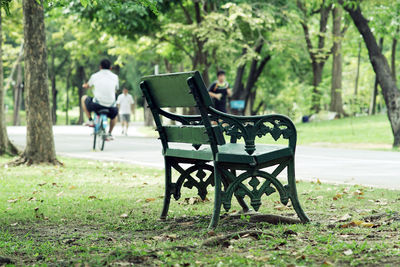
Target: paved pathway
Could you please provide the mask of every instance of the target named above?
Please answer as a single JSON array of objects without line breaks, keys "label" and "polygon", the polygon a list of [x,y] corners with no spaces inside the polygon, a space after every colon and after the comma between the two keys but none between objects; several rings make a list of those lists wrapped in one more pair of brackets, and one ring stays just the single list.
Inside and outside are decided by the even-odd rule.
[{"label": "paved pathway", "polygon": [[[400,152],[373,151],[299,146],[297,150],[296,163],[297,179],[306,180],[314,180],[319,179],[323,182],[358,184],[397,189],[400,189]],[[155,138],[150,138],[142,136],[138,131],[138,126],[130,128],[129,136],[118,136],[121,130],[118,126],[115,130],[115,141],[106,143],[105,151],[101,152],[95,152],[91,151],[92,143],[91,129],[80,126],[55,126],[54,129],[56,148],[58,154],[72,157],[105,160],[113,160],[146,166],[150,166],[159,168],[163,168],[163,159],[161,155],[161,143]],[[17,145],[25,146],[25,127],[9,127],[8,130],[10,137]]]}]

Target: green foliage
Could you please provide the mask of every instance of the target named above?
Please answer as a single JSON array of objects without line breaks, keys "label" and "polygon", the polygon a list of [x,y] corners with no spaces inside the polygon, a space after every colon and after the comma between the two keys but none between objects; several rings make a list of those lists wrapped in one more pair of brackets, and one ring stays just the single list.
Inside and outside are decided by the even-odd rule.
[{"label": "green foliage", "polygon": [[13,0],[0,0],[0,8],[3,8],[8,16],[10,13],[10,5]]}]

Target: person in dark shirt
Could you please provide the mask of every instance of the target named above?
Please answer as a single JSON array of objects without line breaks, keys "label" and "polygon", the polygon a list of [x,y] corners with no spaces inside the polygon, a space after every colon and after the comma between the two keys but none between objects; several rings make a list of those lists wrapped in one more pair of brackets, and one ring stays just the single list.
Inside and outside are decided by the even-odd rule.
[{"label": "person in dark shirt", "polygon": [[226,107],[227,97],[230,97],[232,94],[229,84],[226,80],[226,78],[225,71],[221,70],[220,69],[217,73],[217,80],[211,84],[209,88],[208,87],[209,94],[214,101],[215,108],[220,111],[222,112],[226,112]]}]

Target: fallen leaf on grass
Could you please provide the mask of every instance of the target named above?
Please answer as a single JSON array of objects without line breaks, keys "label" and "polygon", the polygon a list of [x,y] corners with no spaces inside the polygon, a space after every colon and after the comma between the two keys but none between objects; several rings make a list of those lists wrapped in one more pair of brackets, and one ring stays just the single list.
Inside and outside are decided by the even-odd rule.
[{"label": "fallen leaf on grass", "polygon": [[278,205],[274,206],[274,209],[277,210],[282,211],[280,210],[284,210],[291,209],[289,207],[282,205]]},{"label": "fallen leaf on grass", "polygon": [[185,198],[184,203],[182,204],[193,205],[200,203],[209,202],[209,200],[210,199],[206,198],[203,200],[199,197],[192,197],[188,198]]},{"label": "fallen leaf on grass", "polygon": [[333,263],[332,263],[328,261],[324,261],[322,264],[322,266],[333,266]]},{"label": "fallen leaf on grass", "polygon": [[130,216],[128,214],[124,213],[120,215],[120,218],[127,218]]},{"label": "fallen leaf on grass", "polygon": [[350,219],[351,219],[351,215],[349,214],[345,214],[340,218],[339,218],[338,222],[344,222]]},{"label": "fallen leaf on grass", "polygon": [[10,199],[6,201],[9,203],[15,203],[19,200],[17,199]]},{"label": "fallen leaf on grass", "polygon": [[155,236],[151,239],[153,239],[157,241],[173,241],[177,239],[177,235],[175,234],[163,234],[159,236]]},{"label": "fallen leaf on grass", "polygon": [[146,199],[145,200],[146,203],[152,202],[156,200],[155,198],[148,198]]},{"label": "fallen leaf on grass", "polygon": [[92,195],[87,198],[89,199],[97,199],[97,197],[93,195]]},{"label": "fallen leaf on grass", "polygon": [[353,254],[353,251],[350,249],[347,250],[342,253],[347,256],[349,256]]},{"label": "fallen leaf on grass", "polygon": [[59,197],[63,195],[63,191],[60,192],[55,196]]},{"label": "fallen leaf on grass", "polygon": [[38,186],[43,186],[47,184],[46,182],[42,182],[44,183],[39,183]]},{"label": "fallen leaf on grass", "polygon": [[375,226],[375,224],[362,221],[358,220],[354,220],[350,222],[342,225],[339,227],[344,228],[355,227],[357,226],[362,227],[371,228]]},{"label": "fallen leaf on grass", "polygon": [[16,223],[10,224],[12,226],[17,226],[18,225],[17,221]]},{"label": "fallen leaf on grass", "polygon": [[71,190],[77,189],[76,188],[76,186],[72,185],[68,188]]},{"label": "fallen leaf on grass", "polygon": [[343,195],[341,193],[337,193],[333,198],[333,200],[337,200],[341,198],[342,198]]}]

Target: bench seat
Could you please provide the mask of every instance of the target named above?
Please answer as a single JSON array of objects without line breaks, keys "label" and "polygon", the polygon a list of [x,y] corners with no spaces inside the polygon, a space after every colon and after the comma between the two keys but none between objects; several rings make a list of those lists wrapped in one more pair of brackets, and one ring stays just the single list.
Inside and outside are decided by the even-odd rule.
[{"label": "bench seat", "polygon": [[[227,143],[229,144],[219,145],[218,148],[218,152],[216,155],[216,162],[242,163],[249,164],[255,163],[256,164],[260,164],[277,159],[281,158],[290,157],[294,155],[292,149],[288,147],[277,146],[273,145],[257,145],[256,151],[250,156],[245,150],[245,145],[238,143]],[[185,158],[195,159],[199,160],[212,161],[213,157],[210,147],[206,147],[198,150],[186,150],[174,148],[167,148],[164,156],[170,157]]]}]

